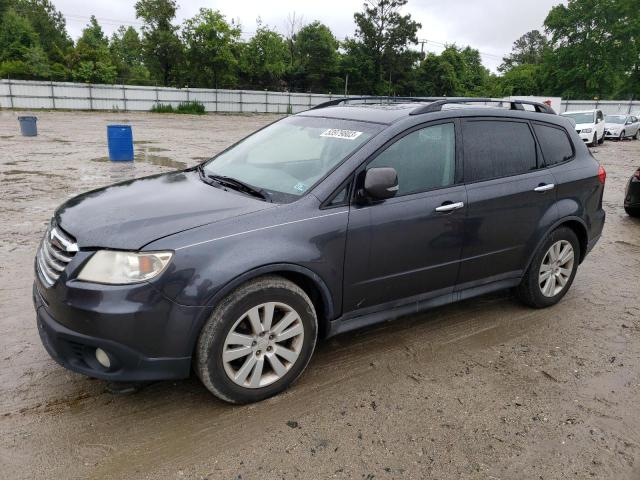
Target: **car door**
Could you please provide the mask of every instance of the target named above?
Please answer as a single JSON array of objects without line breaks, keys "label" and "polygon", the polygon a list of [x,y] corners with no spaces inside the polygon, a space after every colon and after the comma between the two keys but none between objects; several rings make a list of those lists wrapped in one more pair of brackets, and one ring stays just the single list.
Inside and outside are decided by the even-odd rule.
[{"label": "car door", "polygon": [[595,126],[598,140],[602,139],[604,137],[605,133],[605,126],[604,115],[602,111],[598,110],[596,111],[595,120]]},{"label": "car door", "polygon": [[628,127],[627,132],[627,136],[631,137],[635,136],[640,128],[640,122],[637,117],[633,116],[628,117],[631,123]]},{"label": "car door", "polygon": [[456,148],[456,122],[448,121],[412,129],[390,143],[365,165],[357,177],[361,182],[366,169],[377,167],[394,167],[398,175],[399,190],[396,197],[372,204],[355,204],[350,208],[344,271],[344,292],[343,309],[346,314],[384,309],[391,304],[400,304],[452,292],[457,278],[465,216],[466,194],[458,174],[459,155]]},{"label": "car door", "polygon": [[489,283],[517,278],[521,276],[540,236],[558,218],[555,206],[555,181],[553,176],[544,166],[529,123],[522,120],[487,118],[465,119],[462,124],[464,178],[467,190],[467,213],[464,242],[458,282],[458,290],[476,287]]}]

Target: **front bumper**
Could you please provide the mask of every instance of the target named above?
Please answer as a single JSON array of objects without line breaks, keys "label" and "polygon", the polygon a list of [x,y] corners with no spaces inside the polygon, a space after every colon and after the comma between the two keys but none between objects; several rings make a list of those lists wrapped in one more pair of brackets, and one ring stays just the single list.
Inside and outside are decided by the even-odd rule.
[{"label": "front bumper", "polygon": [[605,138],[612,139],[618,139],[620,135],[620,132],[615,132],[605,131]]},{"label": "front bumper", "polygon": [[593,140],[594,134],[593,130],[592,132],[586,133],[581,132],[578,134],[583,141],[583,142],[587,143],[591,143]]},{"label": "front bumper", "polygon": [[[148,381],[186,378],[190,375],[193,329],[204,309],[178,305],[163,296],[147,283],[130,289],[89,284],[85,289],[72,285],[64,285],[63,277],[52,287],[46,288],[36,273],[33,289],[33,300],[36,312],[38,330],[43,345],[52,358],[65,368],[91,377],[115,381]],[[96,359],[97,347],[107,352],[111,365],[106,369]]]}]

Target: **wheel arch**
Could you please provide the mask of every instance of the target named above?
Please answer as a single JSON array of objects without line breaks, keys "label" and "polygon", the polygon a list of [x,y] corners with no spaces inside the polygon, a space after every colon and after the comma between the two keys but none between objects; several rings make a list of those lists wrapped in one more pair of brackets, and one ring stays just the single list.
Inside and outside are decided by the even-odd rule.
[{"label": "wheel arch", "polygon": [[560,227],[566,227],[571,229],[576,235],[578,239],[580,247],[580,253],[579,264],[583,261],[586,256],[588,245],[588,231],[584,220],[579,217],[573,216],[568,216],[558,220],[548,228],[546,232],[542,235],[535,248],[530,255],[526,267],[524,271],[526,272],[538,251],[551,232],[552,232]]},{"label": "wheel arch", "polygon": [[314,305],[318,319],[318,338],[326,336],[330,320],[335,317],[335,310],[333,302],[333,297],[326,283],[318,274],[307,268],[296,264],[280,263],[261,266],[248,271],[234,278],[216,292],[209,301],[204,313],[193,326],[190,338],[192,351],[195,346],[199,334],[214,308],[220,301],[234,290],[247,282],[266,275],[279,275],[294,283],[308,295]]}]

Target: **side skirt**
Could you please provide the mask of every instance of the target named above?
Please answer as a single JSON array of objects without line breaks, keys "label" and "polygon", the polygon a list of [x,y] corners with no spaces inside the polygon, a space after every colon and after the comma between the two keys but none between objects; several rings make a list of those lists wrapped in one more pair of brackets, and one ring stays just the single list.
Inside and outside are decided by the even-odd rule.
[{"label": "side skirt", "polygon": [[344,315],[330,322],[328,327],[327,338],[346,332],[380,323],[393,321],[408,315],[423,312],[430,309],[475,297],[496,291],[512,288],[520,284],[522,278],[512,278],[497,281],[483,285],[469,288],[460,291],[448,293],[425,300],[410,300],[409,302],[380,311],[349,318]]}]

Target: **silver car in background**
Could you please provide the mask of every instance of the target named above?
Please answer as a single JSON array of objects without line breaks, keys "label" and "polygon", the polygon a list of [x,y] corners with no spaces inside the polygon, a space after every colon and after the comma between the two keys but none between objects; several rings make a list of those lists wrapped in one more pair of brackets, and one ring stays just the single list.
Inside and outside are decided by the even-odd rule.
[{"label": "silver car in background", "polygon": [[640,121],[636,115],[619,114],[621,115],[607,115],[605,118],[605,137],[608,139],[613,139],[622,140],[625,138],[632,138],[636,141],[640,135]]}]

